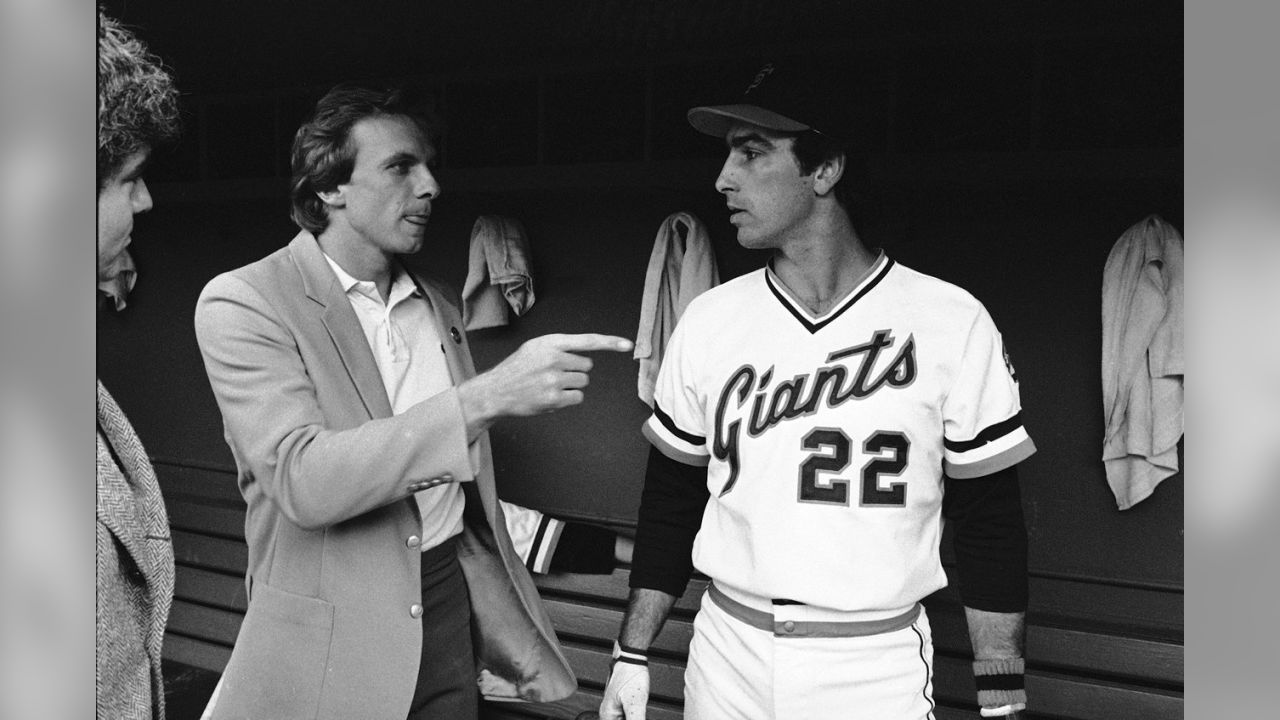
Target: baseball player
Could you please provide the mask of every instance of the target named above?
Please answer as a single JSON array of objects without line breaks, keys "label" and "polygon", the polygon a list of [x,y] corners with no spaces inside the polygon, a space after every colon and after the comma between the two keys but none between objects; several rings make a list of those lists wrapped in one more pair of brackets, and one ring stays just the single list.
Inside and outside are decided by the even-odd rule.
[{"label": "baseball player", "polygon": [[832,105],[791,69],[767,64],[735,104],[692,108],[687,115],[695,129],[726,141],[729,155],[714,186],[724,194],[740,244],[773,251],[768,266],[706,292],[691,303],[675,330],[656,382],[654,412],[642,428],[652,445],[640,509],[629,599],[600,711],[601,719],[644,718],[648,693],[647,651],[695,567],[712,579],[696,617],[685,678],[686,719],[933,718],[930,623],[919,601],[947,583],[938,555],[944,517],[955,524],[955,547],[972,646],[982,716],[1018,718],[1025,707],[1022,649],[1026,602],[1026,535],[1015,466],[1036,449],[1021,422],[1018,384],[995,324],[979,300],[954,285],[913,270],[863,243],[849,219],[848,144]]}]

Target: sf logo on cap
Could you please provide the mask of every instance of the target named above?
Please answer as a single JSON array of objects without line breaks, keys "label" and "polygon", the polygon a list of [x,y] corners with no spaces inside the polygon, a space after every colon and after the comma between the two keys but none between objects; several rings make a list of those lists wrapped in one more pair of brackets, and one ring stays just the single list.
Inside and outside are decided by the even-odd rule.
[{"label": "sf logo on cap", "polygon": [[772,74],[775,69],[772,63],[768,63],[757,73],[752,82],[743,94],[748,94],[762,83],[768,75]]}]

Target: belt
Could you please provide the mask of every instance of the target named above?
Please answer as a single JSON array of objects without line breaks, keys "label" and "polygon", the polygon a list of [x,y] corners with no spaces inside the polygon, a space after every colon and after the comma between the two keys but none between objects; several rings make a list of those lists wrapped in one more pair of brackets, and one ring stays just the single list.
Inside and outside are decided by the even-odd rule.
[{"label": "belt", "polygon": [[796,637],[825,638],[870,636],[899,630],[909,627],[919,616],[922,607],[917,603],[908,610],[897,616],[875,620],[853,621],[840,621],[776,620],[773,614],[749,607],[727,596],[713,582],[708,585],[708,595],[712,602],[732,617],[757,629],[768,632],[780,637]]}]

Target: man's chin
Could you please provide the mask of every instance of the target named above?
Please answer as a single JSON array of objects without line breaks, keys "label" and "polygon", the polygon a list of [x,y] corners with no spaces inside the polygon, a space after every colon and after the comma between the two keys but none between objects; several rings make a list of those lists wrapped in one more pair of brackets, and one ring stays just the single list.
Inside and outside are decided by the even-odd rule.
[{"label": "man's chin", "polygon": [[401,250],[399,254],[406,255],[410,255],[415,254],[421,250],[424,244],[424,237],[417,237],[409,236],[401,245]]},{"label": "man's chin", "polygon": [[740,246],[746,249],[753,250],[766,249],[770,247],[765,238],[761,237],[758,233],[754,233],[742,228],[738,228],[737,233],[737,240]]}]

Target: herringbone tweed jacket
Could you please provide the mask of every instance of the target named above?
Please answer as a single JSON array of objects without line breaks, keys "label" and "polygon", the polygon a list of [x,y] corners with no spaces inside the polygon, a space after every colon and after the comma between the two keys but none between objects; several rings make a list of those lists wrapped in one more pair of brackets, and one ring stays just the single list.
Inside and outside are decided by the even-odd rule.
[{"label": "herringbone tweed jacket", "polygon": [[142,444],[115,401],[99,381],[97,385],[97,496],[96,511],[97,639],[96,668],[97,718],[114,720],[164,718],[164,696],[161,669],[162,640],[174,590],[174,560],[167,515],[157,480]]}]

